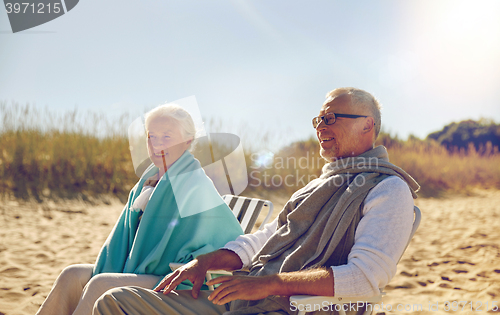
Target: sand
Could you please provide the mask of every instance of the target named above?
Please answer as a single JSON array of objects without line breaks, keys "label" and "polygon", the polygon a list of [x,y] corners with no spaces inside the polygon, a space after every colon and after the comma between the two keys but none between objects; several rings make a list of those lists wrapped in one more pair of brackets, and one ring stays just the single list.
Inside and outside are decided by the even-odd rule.
[{"label": "sand", "polygon": [[12,201],[4,202],[0,209],[0,314],[35,314],[49,292],[54,281],[63,268],[71,264],[80,263],[93,263],[101,247],[123,208],[118,200],[113,200],[110,205],[91,206],[83,202],[50,203],[42,205]]},{"label": "sand", "polygon": [[[500,191],[476,191],[472,196],[453,196],[440,199],[417,199],[417,204],[422,211],[423,219],[419,229],[399,264],[397,274],[385,289],[386,295],[373,313],[400,314],[449,314],[454,308],[465,314],[490,311],[494,308],[493,301],[500,307]],[[0,314],[34,314],[47,295],[56,277],[64,267],[76,263],[94,263],[97,254],[123,207],[119,201],[111,199],[106,204],[92,205],[82,202],[46,203],[41,205],[34,203],[25,203],[13,200],[3,202],[0,209]],[[275,216],[286,200],[282,198],[271,199],[275,204]],[[446,308],[445,301],[459,301]]]},{"label": "sand", "polygon": [[420,227],[398,265],[397,275],[393,278],[385,290],[387,294],[383,299],[384,304],[390,304],[394,309],[401,303],[400,309],[406,308],[411,311],[393,312],[397,314],[401,313],[416,314],[447,314],[456,310],[464,314],[470,314],[500,311],[500,191],[477,191],[471,196],[458,196],[441,199],[416,199],[416,205],[421,209],[423,218]]}]

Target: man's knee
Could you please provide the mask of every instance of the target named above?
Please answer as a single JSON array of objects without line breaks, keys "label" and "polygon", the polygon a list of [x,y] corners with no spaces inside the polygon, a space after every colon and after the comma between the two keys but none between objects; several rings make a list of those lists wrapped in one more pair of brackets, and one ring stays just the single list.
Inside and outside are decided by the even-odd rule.
[{"label": "man's knee", "polygon": [[215,305],[206,298],[210,292],[204,291],[200,292],[200,296],[196,300],[191,296],[191,292],[187,290],[173,291],[166,295],[143,288],[142,287],[122,287],[111,289],[107,291],[97,299],[94,305],[94,315],[139,314],[157,315],[162,314],[223,314],[227,308],[223,305]]},{"label": "man's knee", "polygon": [[127,288],[119,287],[118,288],[114,288],[107,291],[98,298],[95,303],[93,307],[93,315],[123,314],[126,314],[122,310],[120,306],[118,301],[125,299],[130,296],[131,292],[129,292]]}]

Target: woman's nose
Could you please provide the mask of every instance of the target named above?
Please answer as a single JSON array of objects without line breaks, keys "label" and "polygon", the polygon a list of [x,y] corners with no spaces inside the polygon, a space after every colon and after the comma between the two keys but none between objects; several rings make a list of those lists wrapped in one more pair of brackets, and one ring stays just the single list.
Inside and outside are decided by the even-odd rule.
[{"label": "woman's nose", "polygon": [[169,146],[167,144],[163,143],[159,144],[153,144],[154,149],[157,150],[164,150],[168,149]]},{"label": "woman's nose", "polygon": [[157,139],[156,140],[152,140],[153,149],[154,148],[158,150],[162,150],[165,149],[169,147],[169,142],[165,140]]}]

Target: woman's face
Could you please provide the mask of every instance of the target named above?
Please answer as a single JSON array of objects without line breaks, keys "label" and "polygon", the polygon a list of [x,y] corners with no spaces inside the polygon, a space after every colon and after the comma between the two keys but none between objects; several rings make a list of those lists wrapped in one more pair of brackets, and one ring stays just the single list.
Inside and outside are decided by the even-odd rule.
[{"label": "woman's face", "polygon": [[146,127],[148,138],[147,140],[149,156],[153,163],[164,172],[188,149],[192,139],[184,140],[179,124],[175,119],[168,117],[157,117],[152,119]]}]

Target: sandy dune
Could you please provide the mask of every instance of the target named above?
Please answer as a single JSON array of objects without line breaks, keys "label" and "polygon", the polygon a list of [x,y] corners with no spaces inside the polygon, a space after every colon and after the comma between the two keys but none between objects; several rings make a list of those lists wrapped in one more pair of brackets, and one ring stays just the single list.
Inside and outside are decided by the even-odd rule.
[{"label": "sandy dune", "polygon": [[[441,199],[417,199],[417,205],[422,209],[423,219],[420,228],[398,266],[398,273],[386,289],[387,295],[383,300],[383,309],[373,313],[400,314],[447,314],[458,308],[462,314],[471,314],[471,309],[485,313],[494,309],[493,300],[500,307],[500,191],[479,191],[471,196],[457,196]],[[116,200],[111,200],[109,205],[90,206],[82,202],[72,202],[57,204],[50,203],[42,205],[12,201],[4,201],[0,208],[0,314],[34,314],[48,293],[55,278],[65,266],[75,263],[93,263],[100,248],[122,209],[122,205]],[[271,199],[276,205],[275,215],[281,209],[284,199]],[[449,306],[452,310],[446,311],[445,301],[464,301]],[[382,308],[382,303],[375,308]]]}]

